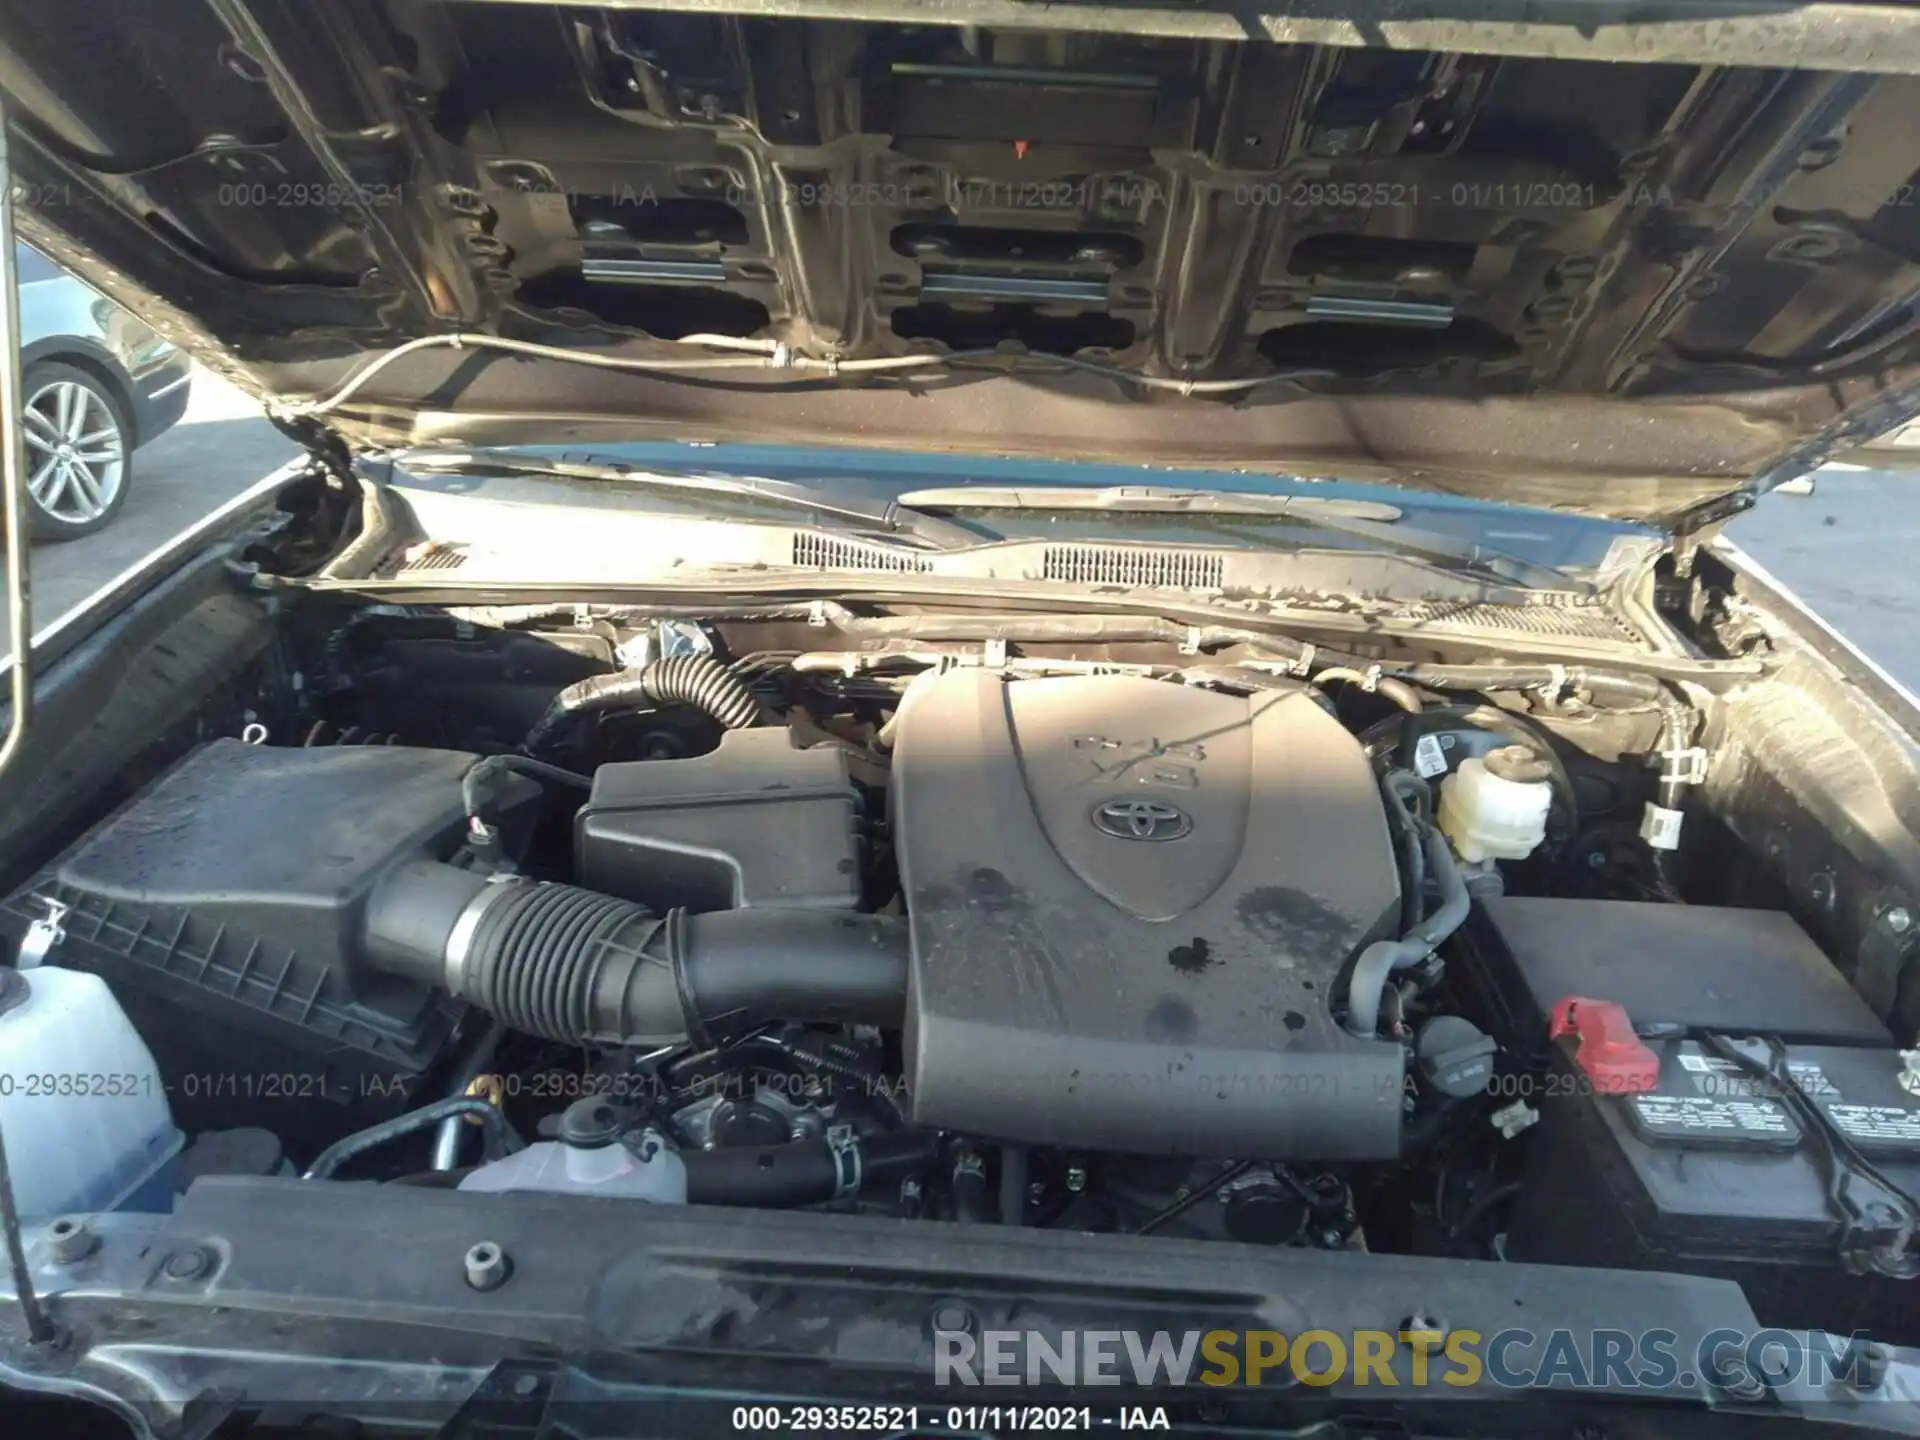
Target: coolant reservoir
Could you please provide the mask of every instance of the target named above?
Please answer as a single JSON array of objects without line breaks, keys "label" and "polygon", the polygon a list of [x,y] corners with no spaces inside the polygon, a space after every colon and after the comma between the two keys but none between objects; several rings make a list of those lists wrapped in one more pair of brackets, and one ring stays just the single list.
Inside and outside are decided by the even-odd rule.
[{"label": "coolant reservoir", "polygon": [[1551,802],[1550,767],[1545,759],[1524,745],[1508,745],[1467,760],[1442,782],[1438,824],[1463,860],[1473,862],[1489,859],[1523,859],[1542,843]]},{"label": "coolant reservoir", "polygon": [[687,1195],[686,1167],[678,1155],[669,1150],[659,1133],[650,1129],[625,1135],[618,1111],[604,1100],[591,1097],[573,1103],[561,1117],[559,1142],[541,1142],[476,1169],[458,1183],[461,1190],[494,1191],[525,1190],[613,1196],[663,1203],[685,1203]]},{"label": "coolant reservoir", "polygon": [[172,1208],[171,1165],[184,1139],[173,1123],[165,1088],[151,1053],[100,977],[50,965],[27,970],[0,969],[0,1123],[17,1203],[23,1219],[127,1209],[163,1211]]}]

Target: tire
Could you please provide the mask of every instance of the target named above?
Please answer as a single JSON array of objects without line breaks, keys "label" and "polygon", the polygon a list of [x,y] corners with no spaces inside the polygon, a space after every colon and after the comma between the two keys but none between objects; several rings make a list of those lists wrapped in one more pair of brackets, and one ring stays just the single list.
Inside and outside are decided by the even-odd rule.
[{"label": "tire", "polygon": [[21,380],[25,414],[25,452],[33,539],[62,542],[95,532],[109,523],[125,502],[131,477],[133,428],[127,404],[114,388],[88,372],[55,360],[30,364]]}]

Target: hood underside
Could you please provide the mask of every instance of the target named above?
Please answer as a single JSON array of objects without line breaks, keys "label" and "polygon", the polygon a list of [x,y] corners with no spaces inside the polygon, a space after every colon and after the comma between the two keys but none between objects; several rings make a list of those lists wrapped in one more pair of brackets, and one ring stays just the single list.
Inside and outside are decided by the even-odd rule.
[{"label": "hood underside", "polygon": [[[386,367],[324,417],[354,444],[669,439],[849,444],[1368,478],[1678,526],[1728,508],[1920,410],[1920,11],[1888,6],[1446,3],[1404,20],[1383,0],[1321,19],[1244,5],[1025,5],[1013,0],[676,0],[662,8],[572,8],[498,0],[209,0],[133,10],[114,0],[15,0],[0,19],[0,59],[22,233],[256,394],[287,405],[328,393],[377,355],[423,335],[490,335],[672,367],[725,354],[689,336],[759,341],[812,370],[736,354],[731,368],[619,370],[486,349],[421,349]],[[858,362],[939,354],[970,358],[888,371]]]}]

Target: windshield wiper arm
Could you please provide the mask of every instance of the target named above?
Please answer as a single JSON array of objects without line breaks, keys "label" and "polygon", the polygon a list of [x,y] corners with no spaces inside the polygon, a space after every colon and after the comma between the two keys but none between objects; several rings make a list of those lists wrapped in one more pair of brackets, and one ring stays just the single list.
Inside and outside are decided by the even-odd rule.
[{"label": "windshield wiper arm", "polygon": [[1006,509],[1144,514],[1245,516],[1287,520],[1369,541],[1381,550],[1527,588],[1587,591],[1592,587],[1555,570],[1471,540],[1399,524],[1400,508],[1383,502],[1326,496],[1209,490],[1154,486],[1082,487],[961,486],[914,490],[899,496],[901,504],[937,510]]},{"label": "windshield wiper arm", "polygon": [[418,474],[491,474],[556,477],[610,482],[679,493],[731,495],[787,508],[805,509],[919,542],[927,548],[949,550],[983,544],[983,538],[965,527],[921,513],[901,502],[810,483],[722,473],[663,470],[590,457],[564,456],[557,458],[517,455],[484,450],[402,452],[394,457],[397,469]]}]

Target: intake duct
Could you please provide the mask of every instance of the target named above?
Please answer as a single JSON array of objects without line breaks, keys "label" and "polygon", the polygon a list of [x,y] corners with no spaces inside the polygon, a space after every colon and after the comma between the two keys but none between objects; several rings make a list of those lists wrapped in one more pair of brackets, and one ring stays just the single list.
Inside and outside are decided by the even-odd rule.
[{"label": "intake duct", "polygon": [[901,1027],[907,981],[907,935],[903,922],[885,917],[775,908],[657,916],[643,906],[568,885],[517,879],[498,881],[445,863],[416,859],[386,875],[368,901],[363,938],[365,959],[378,969],[440,987],[500,1018],[506,1025],[563,1043],[659,1046],[692,1041],[706,1045],[774,1019]]},{"label": "intake duct", "polygon": [[663,657],[643,667],[590,677],[560,690],[527,737],[523,747],[531,754],[557,735],[568,722],[581,712],[678,702],[702,711],[727,730],[744,729],[760,722],[760,706],[745,682],[712,656],[689,654]]}]

